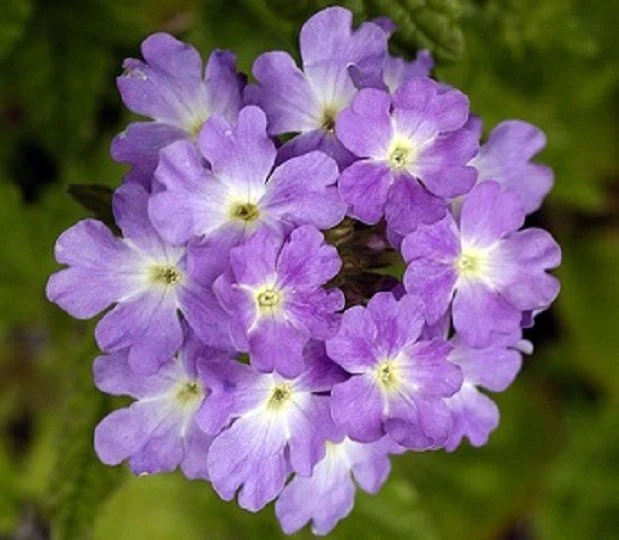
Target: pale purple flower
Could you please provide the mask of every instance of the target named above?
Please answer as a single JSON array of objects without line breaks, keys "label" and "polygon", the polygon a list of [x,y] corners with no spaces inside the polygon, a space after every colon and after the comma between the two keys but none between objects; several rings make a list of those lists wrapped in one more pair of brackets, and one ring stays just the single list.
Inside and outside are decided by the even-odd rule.
[{"label": "pale purple flower", "polygon": [[448,357],[449,361],[459,366],[463,374],[463,381],[461,389],[445,401],[452,415],[452,424],[448,440],[445,445],[446,451],[453,451],[459,446],[463,438],[467,437],[473,446],[479,447],[487,443],[490,433],[499,425],[499,409],[492,400],[478,389],[482,388],[494,392],[502,392],[512,383],[519,371],[522,363],[521,351],[516,347],[521,335],[507,336],[485,348],[479,349],[469,347],[456,337],[452,340],[453,348]]},{"label": "pale purple flower", "polygon": [[296,228],[286,239],[268,230],[263,230],[230,252],[230,270],[215,281],[213,288],[218,299],[231,318],[231,336],[237,350],[249,352],[252,364],[257,370],[268,372],[274,370],[287,377],[297,376],[303,369],[303,349],[310,338],[325,339],[333,335],[337,329],[338,316],[335,312],[344,307],[344,296],[339,289],[326,290],[323,285],[338,273],[341,261],[334,246],[325,245],[323,235],[311,225]]},{"label": "pale purple flower", "polygon": [[[479,152],[469,164],[477,169],[479,177],[478,181],[494,180],[502,185],[505,189],[518,195],[527,214],[537,210],[552,187],[554,179],[552,169],[545,165],[532,162],[532,158],[546,146],[546,136],[539,128],[521,120],[508,120],[500,123],[492,130],[487,141],[480,147]],[[481,122],[472,127],[481,134]]]},{"label": "pale purple flower", "polygon": [[451,308],[454,327],[465,343],[475,347],[485,347],[490,345],[495,334],[509,334],[520,329],[523,312],[545,308],[554,300],[559,290],[559,281],[545,271],[559,265],[561,256],[560,248],[548,232],[537,228],[519,230],[524,221],[524,212],[517,195],[503,190],[496,182],[485,182],[478,185],[464,198],[458,224],[450,214],[438,223],[422,226],[404,238],[402,252],[408,266],[403,280],[408,292],[419,295],[424,302],[426,319],[431,324],[435,323]]},{"label": "pale purple flower", "polygon": [[297,475],[286,486],[276,501],[275,512],[285,534],[294,534],[310,521],[312,533],[318,535],[326,535],[344,518],[353,510],[356,485],[368,493],[376,494],[387,479],[391,468],[388,454],[400,451],[397,446],[388,436],[372,443],[359,443],[341,435],[337,438],[327,441],[325,455],[315,467],[310,478]]},{"label": "pale purple flower", "polygon": [[222,405],[227,406],[232,403],[232,424],[216,437],[210,447],[207,459],[208,472],[214,489],[225,500],[232,500],[238,489],[238,502],[241,507],[250,511],[257,511],[276,498],[283,488],[288,474],[293,471],[303,476],[310,476],[315,464],[324,456],[324,445],[330,421],[328,392],[334,383],[342,380],[346,375],[325,356],[323,344],[313,342],[306,348],[304,372],[294,379],[286,379],[275,373],[262,374],[245,365],[245,373],[236,381],[230,381],[222,391],[207,398],[198,418],[199,424],[209,432],[212,417],[217,418]]},{"label": "pale purple flower", "polygon": [[434,61],[430,51],[424,49],[418,52],[414,61],[408,61],[403,58],[389,55],[387,57],[383,71],[383,80],[388,90],[393,94],[403,85],[407,82],[415,78],[422,77],[429,77],[434,66]]},{"label": "pale purple flower", "polygon": [[279,51],[266,52],[256,59],[252,71],[259,84],[246,89],[246,100],[263,108],[269,118],[269,134],[299,133],[296,137],[286,143],[282,149],[281,160],[313,150],[322,150],[337,160],[341,168],[352,162],[353,157],[339,142],[333,132],[335,121],[340,111],[348,107],[357,89],[349,72],[354,72],[355,78],[367,86],[382,86],[381,74],[387,50],[387,34],[377,25],[367,22],[354,31],[352,27],[352,14],[349,10],[336,6],[327,8],[315,14],[302,27],[299,39],[302,69],[297,66],[293,58],[287,53]]},{"label": "pale purple flower", "polygon": [[[339,174],[336,163],[324,153],[313,152],[288,161],[273,170],[276,154],[275,146],[266,133],[266,117],[258,107],[248,106],[240,112],[237,125],[233,126],[220,117],[211,117],[201,131],[198,143],[199,153],[192,144],[181,140],[162,150],[155,178],[165,188],[152,196],[150,203],[150,214],[161,235],[173,243],[183,243],[195,237],[232,247],[263,227],[289,233],[295,226],[309,223],[321,229],[328,229],[341,221],[345,213],[345,207],[334,186]],[[210,168],[203,163],[205,158],[210,164]]]},{"label": "pale purple flower", "polygon": [[338,182],[340,194],[349,207],[349,215],[367,224],[375,224],[385,216],[389,227],[401,235],[413,230],[421,223],[434,223],[445,216],[448,199],[466,193],[476,182],[476,170],[466,164],[477,153],[478,139],[471,130],[462,129],[469,116],[468,98],[456,89],[443,90],[431,79],[421,77],[413,79],[402,86],[391,96],[388,92],[370,88],[360,90],[349,108],[340,113],[336,125],[337,135],[345,146],[361,159],[344,170]]},{"label": "pale purple flower", "polygon": [[142,372],[153,372],[173,355],[182,343],[182,331],[178,313],[180,309],[192,328],[208,344],[225,348],[229,344],[224,324],[225,316],[210,290],[194,281],[185,270],[185,246],[171,246],[160,237],[150,223],[147,213],[147,193],[138,183],[128,183],[119,188],[114,195],[113,206],[116,221],[124,236],[116,238],[102,222],[91,219],[81,221],[63,233],[57,241],[55,251],[56,261],[69,266],[50,277],[47,287],[47,297],[73,316],[79,319],[91,318],[111,305],[116,304],[96,326],[95,336],[100,347],[109,352],[129,348],[129,360],[133,368]]},{"label": "pale purple flower", "polygon": [[332,412],[335,423],[352,439],[361,442],[376,441],[387,433],[398,443],[403,446],[420,450],[439,447],[446,441],[450,426],[450,413],[442,400],[459,390],[462,379],[460,369],[446,360],[451,346],[443,339],[419,340],[424,324],[422,303],[416,296],[406,295],[397,301],[390,292],[376,293],[366,307],[355,306],[344,313],[338,333],[325,344],[330,357],[353,376],[347,381],[336,385],[332,391]]},{"label": "pale purple flower", "polygon": [[121,351],[97,358],[94,364],[94,380],[99,389],[109,394],[130,396],[136,400],[128,407],[114,411],[103,419],[95,430],[94,442],[96,452],[103,463],[115,466],[127,459],[133,472],[137,474],[173,471],[179,466],[187,477],[208,479],[206,456],[213,437],[204,433],[196,424],[196,414],[208,393],[208,381],[200,375],[208,365],[215,366],[219,363],[235,362],[232,354],[205,347],[194,335],[188,333],[185,343],[176,356],[160,366],[155,373],[148,375],[134,373],[130,366],[127,351]]},{"label": "pale purple flower", "polygon": [[159,150],[174,141],[181,139],[191,140],[195,138],[205,120],[214,114],[221,115],[233,123],[241,107],[244,81],[237,73],[235,56],[227,51],[216,50],[211,55],[204,70],[199,53],[191,46],[179,41],[169,34],[155,33],[142,42],[142,53],[145,61],[129,58],[123,63],[124,73],[117,80],[119,90],[126,106],[134,112],[153,119],[154,121],[131,123],[126,130],[114,139],[111,149],[112,157],[117,161],[130,163],[133,167],[126,179],[137,181],[149,189],[152,175],[157,165]]},{"label": "pale purple flower", "polygon": [[[418,50],[415,60],[409,61],[401,57],[394,56],[388,53],[386,55],[382,77],[385,89],[393,94],[399,87],[413,78],[422,77],[430,77],[431,72],[434,67],[434,60],[429,50]],[[387,17],[383,16],[373,19],[371,22],[381,27],[389,39],[398,27]]]}]

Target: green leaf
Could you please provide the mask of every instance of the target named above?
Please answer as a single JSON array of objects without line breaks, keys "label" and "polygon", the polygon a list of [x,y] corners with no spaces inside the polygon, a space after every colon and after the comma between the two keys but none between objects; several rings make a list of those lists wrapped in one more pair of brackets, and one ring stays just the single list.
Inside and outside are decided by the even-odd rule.
[{"label": "green leaf", "polygon": [[101,42],[97,32],[112,22],[100,8],[100,3],[67,1],[62,2],[42,3],[32,19],[26,38],[3,63],[3,72],[20,75],[0,78],[0,89],[15,109],[22,112],[16,129],[28,137],[34,133],[51,153],[60,158],[79,153],[96,135],[96,125],[99,103],[104,94],[111,88],[114,65],[112,52],[106,44]]},{"label": "green leaf", "polygon": [[124,469],[106,467],[96,457],[93,447],[93,432],[96,425],[109,410],[109,398],[95,389],[91,379],[90,355],[80,355],[79,360],[70,372],[65,389],[70,392],[63,418],[65,423],[59,434],[58,449],[58,459],[49,489],[48,509],[51,518],[53,538],[60,540],[91,537],[93,523],[103,501],[119,484],[124,475]]},{"label": "green leaf", "polygon": [[105,185],[87,184],[73,184],[68,186],[68,193],[97,219],[103,222],[111,229],[119,234],[120,232],[115,222],[112,207],[113,189]]},{"label": "green leaf", "polygon": [[619,493],[617,489],[619,478],[616,462],[619,454],[619,417],[616,413],[616,402],[607,403],[605,411],[594,415],[576,411],[569,420],[570,437],[566,449],[552,466],[546,485],[547,494],[536,514],[536,521],[540,530],[539,538],[559,538],[563,540],[580,540],[586,538],[614,538],[619,527]]},{"label": "green leaf", "polygon": [[464,48],[464,39],[459,20],[462,9],[461,0],[364,0],[365,10],[370,17],[385,15],[389,17],[396,23],[398,27],[393,39],[396,45],[405,50],[426,48],[430,50],[438,62],[452,62],[457,60],[462,56]]},{"label": "green leaf", "polygon": [[2,7],[0,10],[0,59],[10,52],[12,48],[22,35],[33,10],[33,8],[31,0],[3,0]]}]

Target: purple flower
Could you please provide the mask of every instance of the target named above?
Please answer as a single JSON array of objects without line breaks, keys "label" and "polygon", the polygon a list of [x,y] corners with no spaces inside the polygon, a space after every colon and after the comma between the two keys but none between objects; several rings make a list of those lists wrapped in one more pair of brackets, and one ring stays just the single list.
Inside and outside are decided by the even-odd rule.
[{"label": "purple flower", "polygon": [[[501,184],[505,189],[518,195],[527,214],[531,213],[540,207],[544,198],[552,188],[553,182],[553,172],[548,166],[531,162],[532,158],[546,146],[546,137],[540,129],[526,122],[518,120],[510,120],[499,123],[491,132],[485,144],[481,146],[478,154],[469,164],[477,169],[480,181],[493,180]],[[477,122],[476,128],[481,135],[481,123]]]},{"label": "purple flower", "polygon": [[325,456],[315,467],[310,477],[295,476],[286,486],[277,500],[275,507],[276,514],[286,534],[292,534],[298,531],[308,522],[312,521],[312,532],[317,535],[326,535],[334,528],[338,521],[347,516],[353,509],[356,488],[355,481],[365,491],[372,494],[377,493],[388,477],[390,470],[389,454],[397,451],[397,446],[387,436],[373,443],[360,443],[341,436],[336,440],[327,441]]},{"label": "purple flower", "polygon": [[463,438],[467,437],[473,446],[481,446],[486,444],[490,433],[499,425],[499,410],[495,403],[483,393],[479,391],[480,387],[495,392],[502,392],[512,383],[520,369],[522,361],[521,352],[514,346],[520,338],[519,334],[514,341],[514,336],[508,336],[504,339],[482,349],[471,348],[461,342],[457,337],[451,341],[454,346],[447,359],[461,368],[464,378],[461,389],[445,401],[452,415],[452,427],[445,447],[446,451],[453,451],[459,446]]},{"label": "purple flower", "polygon": [[424,322],[422,303],[415,296],[407,295],[397,301],[390,292],[375,294],[366,307],[355,306],[344,313],[338,333],[326,343],[328,355],[352,375],[349,380],[335,386],[332,391],[332,412],[335,423],[352,439],[362,442],[376,441],[387,433],[402,446],[417,449],[440,447],[447,438],[450,425],[450,414],[442,399],[453,395],[460,387],[462,376],[458,367],[446,361],[451,346],[442,339],[419,341]]},{"label": "purple flower", "polygon": [[310,476],[314,465],[324,456],[325,427],[330,423],[328,395],[324,395],[334,384],[346,377],[337,366],[328,360],[320,343],[313,342],[306,348],[304,373],[293,379],[286,379],[275,373],[262,374],[247,366],[243,377],[228,383],[228,390],[207,398],[198,418],[199,423],[208,431],[211,417],[218,415],[222,403],[232,403],[234,422],[217,437],[210,447],[207,459],[208,472],[214,489],[225,500],[231,500],[239,489],[238,502],[242,508],[256,512],[274,499],[281,491],[288,475],[292,470],[303,476]]},{"label": "purple flower", "polygon": [[338,316],[334,313],[344,307],[344,296],[339,289],[326,290],[322,286],[339,272],[341,262],[336,249],[324,243],[323,235],[311,225],[296,228],[285,240],[277,234],[267,230],[262,231],[230,252],[230,270],[215,281],[214,290],[223,307],[231,316],[231,335],[237,350],[249,352],[253,366],[260,371],[267,372],[274,370],[287,377],[297,376],[303,369],[303,349],[310,338],[325,339],[335,334]]},{"label": "purple flower", "polygon": [[[333,185],[339,175],[336,163],[322,152],[313,152],[287,162],[272,170],[276,154],[275,146],[266,133],[266,117],[258,107],[250,106],[240,112],[236,128],[220,117],[212,117],[206,123],[200,134],[198,145],[202,158],[192,144],[182,141],[172,144],[162,151],[155,178],[166,188],[151,197],[150,212],[153,222],[163,237],[174,243],[183,243],[196,236],[231,247],[263,227],[287,232],[297,225],[310,223],[321,229],[333,228],[345,215],[345,206]],[[210,169],[204,166],[203,157],[211,164]]]},{"label": "purple flower", "polygon": [[390,228],[400,235],[414,230],[420,223],[433,223],[443,218],[446,212],[447,199],[466,193],[476,182],[476,170],[466,164],[475,154],[478,147],[477,138],[472,131],[463,128],[469,113],[467,97],[457,90],[441,90],[436,82],[426,78],[416,78],[401,86],[392,98],[388,92],[370,88],[360,90],[350,107],[339,115],[336,125],[337,135],[345,146],[361,159],[343,171],[338,184],[341,196],[349,206],[349,215],[367,224],[376,224],[384,215]]},{"label": "purple flower", "polygon": [[112,156],[116,161],[129,163],[134,166],[127,178],[138,181],[148,188],[158,160],[158,151],[172,142],[181,139],[194,139],[206,119],[215,114],[220,114],[233,123],[240,109],[243,81],[236,71],[235,58],[230,52],[217,50],[212,53],[204,70],[199,53],[192,47],[164,33],[150,35],[142,44],[142,52],[145,62],[135,59],[126,59],[123,65],[125,71],[117,80],[122,99],[127,107],[134,112],[152,118],[152,122],[133,123],[113,141],[111,149]]},{"label": "purple flower", "polygon": [[354,159],[333,134],[333,130],[338,113],[349,105],[357,89],[349,73],[353,70],[357,79],[367,86],[382,86],[381,75],[387,49],[387,34],[378,26],[372,23],[364,23],[356,30],[352,30],[352,12],[340,7],[330,7],[315,14],[302,27],[299,40],[302,63],[302,69],[298,68],[293,59],[288,53],[277,51],[261,54],[254,63],[252,71],[259,84],[246,88],[246,97],[249,102],[258,105],[265,110],[269,119],[269,134],[300,133],[282,148],[281,160],[313,150],[322,150],[334,158],[342,168]]},{"label": "purple flower", "polygon": [[393,94],[403,85],[407,82],[415,78],[423,77],[425,78],[429,77],[434,66],[434,60],[429,50],[420,50],[417,54],[415,61],[408,61],[402,58],[389,55],[387,57],[383,71],[383,80],[388,90]]},{"label": "purple flower", "polygon": [[401,251],[408,265],[403,282],[409,292],[419,295],[424,302],[426,318],[431,325],[439,320],[451,306],[454,327],[465,343],[475,347],[486,347],[490,345],[495,334],[508,334],[519,330],[523,312],[547,307],[559,292],[559,281],[545,272],[559,265],[561,256],[559,246],[545,230],[534,228],[518,231],[524,221],[524,212],[517,196],[504,190],[496,182],[485,182],[476,186],[465,198],[461,210],[458,224],[450,214],[436,224],[421,226],[404,239]]},{"label": "purple flower", "polygon": [[77,319],[88,319],[115,303],[115,307],[106,314],[96,327],[95,335],[100,348],[109,352],[130,348],[128,355],[131,367],[140,372],[154,372],[177,351],[183,340],[181,326],[177,311],[181,311],[191,326],[207,344],[224,348],[229,345],[224,323],[225,316],[210,290],[198,284],[187,274],[185,264],[185,248],[171,246],[161,239],[150,223],[146,210],[148,195],[140,185],[132,183],[121,186],[114,195],[113,206],[116,221],[123,233],[123,238],[115,237],[103,223],[92,219],[80,221],[61,235],[56,243],[55,254],[57,261],[69,266],[50,277],[47,287],[47,297]]},{"label": "purple flower", "polygon": [[179,465],[188,478],[208,478],[206,467],[206,456],[213,437],[204,433],[196,424],[196,414],[208,392],[207,381],[201,375],[208,365],[233,362],[233,355],[204,347],[190,332],[185,343],[176,356],[159,367],[158,371],[150,375],[138,374],[130,368],[127,350],[96,358],[94,366],[94,377],[97,387],[104,392],[115,395],[128,395],[136,400],[127,408],[116,410],[103,419],[96,428],[94,440],[96,452],[103,463],[110,465],[116,465],[127,459],[133,472],[137,474],[173,471]]}]

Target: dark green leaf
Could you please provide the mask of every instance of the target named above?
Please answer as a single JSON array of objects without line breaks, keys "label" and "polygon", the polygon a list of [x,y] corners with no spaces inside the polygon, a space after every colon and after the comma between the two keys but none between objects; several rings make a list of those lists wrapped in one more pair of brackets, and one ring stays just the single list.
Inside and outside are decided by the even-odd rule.
[{"label": "dark green leaf", "polygon": [[58,458],[49,490],[48,506],[52,524],[52,536],[58,540],[71,540],[77,538],[90,538],[92,531],[92,525],[103,501],[118,485],[124,474],[124,470],[107,467],[98,461],[93,448],[93,434],[95,426],[109,410],[109,399],[95,389],[91,379],[90,356],[80,355],[80,361],[75,364],[66,381],[66,391],[69,396],[64,413],[64,426],[59,435],[58,448]]},{"label": "dark green leaf", "polygon": [[118,234],[121,234],[115,223],[112,207],[113,189],[105,185],[87,184],[73,184],[68,186],[68,193],[97,219],[101,221]]},{"label": "dark green leaf", "polygon": [[32,12],[32,4],[31,0],[3,0],[0,10],[0,59],[6,55],[23,34],[27,22]]}]

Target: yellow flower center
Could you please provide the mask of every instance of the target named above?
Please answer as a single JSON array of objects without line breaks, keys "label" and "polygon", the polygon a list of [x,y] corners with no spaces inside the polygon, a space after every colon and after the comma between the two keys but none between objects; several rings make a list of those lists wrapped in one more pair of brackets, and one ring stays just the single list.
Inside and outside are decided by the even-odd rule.
[{"label": "yellow flower center", "polygon": [[257,295],[257,299],[258,305],[262,308],[267,309],[276,307],[280,303],[281,299],[281,294],[277,291],[272,289],[268,289],[261,292]]},{"label": "yellow flower center", "polygon": [[247,222],[251,222],[257,220],[260,215],[260,211],[257,205],[250,203],[244,203],[235,205],[232,210],[232,217],[239,220]]},{"label": "yellow flower center", "polygon": [[182,279],[182,274],[175,265],[157,265],[152,267],[151,266],[149,278],[151,282],[157,284],[167,286],[178,284]]},{"label": "yellow flower center", "polygon": [[290,399],[293,393],[291,385],[288,383],[281,383],[274,387],[271,392],[270,396],[267,403],[267,408],[273,410],[278,410],[282,408]]},{"label": "yellow flower center", "polygon": [[393,360],[388,359],[383,361],[375,368],[374,375],[381,387],[386,390],[391,390],[399,385],[400,381],[399,369]]},{"label": "yellow flower center", "polygon": [[180,384],[175,396],[177,402],[183,407],[192,407],[197,405],[202,402],[205,394],[202,384],[196,380],[189,380]]},{"label": "yellow flower center", "polygon": [[335,129],[335,121],[337,114],[337,110],[333,107],[329,106],[324,108],[321,119],[321,128],[330,133],[333,133]]},{"label": "yellow flower center", "polygon": [[460,276],[467,278],[483,278],[487,271],[488,265],[488,256],[487,251],[468,247],[470,248],[463,248],[461,253],[455,262],[455,266]]}]

